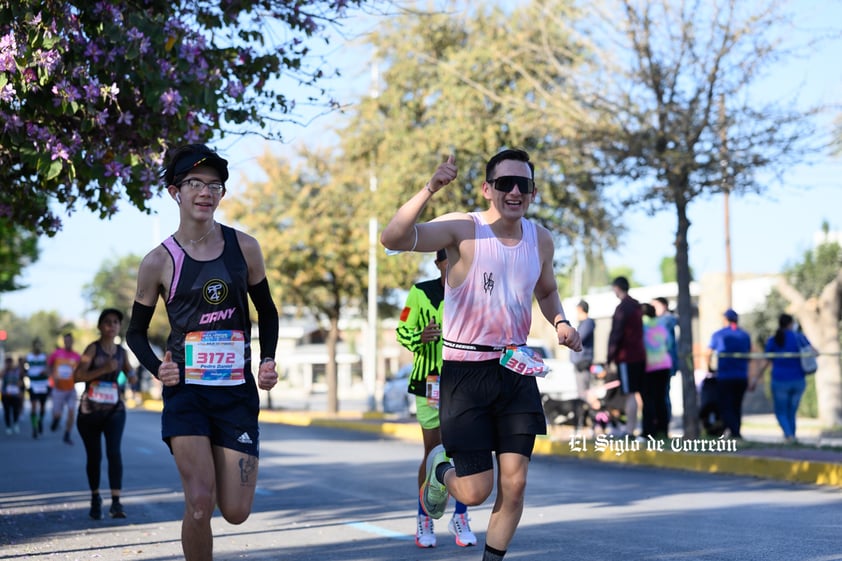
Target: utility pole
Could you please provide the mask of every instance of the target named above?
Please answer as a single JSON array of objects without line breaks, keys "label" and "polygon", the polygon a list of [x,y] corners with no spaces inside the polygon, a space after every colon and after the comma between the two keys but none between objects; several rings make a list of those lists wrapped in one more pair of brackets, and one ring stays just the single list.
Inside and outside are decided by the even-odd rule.
[{"label": "utility pole", "polygon": [[[366,349],[364,364],[364,384],[367,396],[367,406],[369,411],[377,411],[377,405],[376,395],[378,336],[377,283],[377,260],[378,224],[376,216],[372,215],[369,221],[369,254],[367,303],[368,307]],[[379,95],[379,69],[376,60],[372,66],[372,82],[370,96],[376,99]],[[370,170],[369,185],[373,201],[377,190],[377,179],[375,167],[375,158],[373,154],[370,159]]]},{"label": "utility pole", "polygon": [[726,307],[729,309],[733,307],[733,279],[730,224],[730,193],[731,187],[728,169],[727,132],[724,95],[720,95],[719,104],[719,112],[720,134],[721,145],[720,150],[720,164],[722,168],[722,183],[724,199],[724,224],[725,254],[725,289]]}]

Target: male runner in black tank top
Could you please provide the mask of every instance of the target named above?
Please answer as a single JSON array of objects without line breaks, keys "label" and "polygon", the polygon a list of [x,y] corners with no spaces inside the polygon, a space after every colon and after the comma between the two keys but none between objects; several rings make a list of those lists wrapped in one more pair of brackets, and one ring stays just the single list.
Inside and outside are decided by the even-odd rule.
[{"label": "male runner in black tank top", "polygon": [[[278,382],[274,359],[278,334],[278,313],[270,295],[261,249],[254,237],[214,222],[214,213],[224,193],[228,176],[227,161],[203,145],[188,145],[170,152],[163,175],[169,193],[180,207],[179,229],[143,259],[138,274],[138,285],[127,341],[141,363],[163,383],[162,437],[169,446],[181,475],[186,505],[182,526],[182,547],[186,560],[212,558],[211,517],[217,505],[226,521],[238,525],[249,517],[255,492],[258,467],[258,424],[259,402],[257,388],[269,390]],[[148,328],[159,294],[164,301],[171,328],[163,361],[154,354],[148,341]],[[252,374],[248,296],[252,299],[258,314],[260,361],[256,382]]]}]

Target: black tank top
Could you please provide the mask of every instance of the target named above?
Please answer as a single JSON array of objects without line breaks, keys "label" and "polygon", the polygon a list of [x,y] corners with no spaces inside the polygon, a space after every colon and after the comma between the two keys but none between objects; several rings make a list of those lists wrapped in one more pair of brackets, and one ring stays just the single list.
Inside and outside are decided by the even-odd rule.
[{"label": "black tank top", "polygon": [[[182,385],[185,379],[185,339],[188,334],[214,332],[242,332],[244,353],[236,366],[243,369],[245,386],[253,386],[254,382],[250,367],[251,353],[250,343],[251,325],[248,310],[248,268],[237,239],[235,229],[220,224],[224,242],[224,248],[220,256],[210,261],[198,261],[190,257],[172,235],[162,243],[172,258],[174,272],[169,294],[166,301],[166,308],[171,329],[166,348],[171,351],[173,360],[179,364]],[[164,388],[165,394],[171,388]]]}]

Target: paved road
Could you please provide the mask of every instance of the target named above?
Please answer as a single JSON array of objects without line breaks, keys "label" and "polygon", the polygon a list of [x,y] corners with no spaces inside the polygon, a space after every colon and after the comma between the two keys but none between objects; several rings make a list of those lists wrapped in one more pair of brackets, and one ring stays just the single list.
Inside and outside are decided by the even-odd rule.
[{"label": "paved road", "polygon": [[[536,457],[531,466],[526,511],[506,561],[615,560],[842,560],[842,498],[838,490],[736,477],[623,466],[554,457]],[[214,520],[216,560],[360,561],[479,560],[481,549],[460,550],[447,535],[445,520],[438,524],[439,548],[420,551],[412,540],[418,444],[338,429],[263,424],[260,483],[252,517],[241,526],[230,526],[217,515]],[[129,519],[92,521],[87,518],[88,495],[84,475],[84,454],[80,445],[64,447],[57,433],[36,441],[24,436],[0,437],[0,559],[141,560],[180,559],[181,492],[174,464],[164,444],[160,442],[157,413],[136,410],[129,413],[123,449],[125,464],[124,500]],[[472,509],[472,523],[482,543],[491,505]]]}]

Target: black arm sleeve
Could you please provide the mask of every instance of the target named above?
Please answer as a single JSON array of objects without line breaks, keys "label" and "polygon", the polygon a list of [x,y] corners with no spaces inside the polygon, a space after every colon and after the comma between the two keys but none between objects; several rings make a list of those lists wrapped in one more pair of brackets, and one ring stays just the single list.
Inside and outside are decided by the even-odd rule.
[{"label": "black arm sleeve", "polygon": [[274,360],[277,344],[279,332],[279,318],[277,309],[271,297],[268,281],[265,277],[262,281],[255,285],[249,287],[248,292],[255,306],[258,316],[258,325],[261,360],[264,358],[270,358]]},{"label": "black arm sleeve", "polygon": [[159,368],[162,362],[155,354],[150,344],[148,337],[148,330],[154,311],[154,307],[150,307],[139,303],[135,301],[133,307],[126,338],[129,347],[136,356],[141,364],[157,379]]}]

